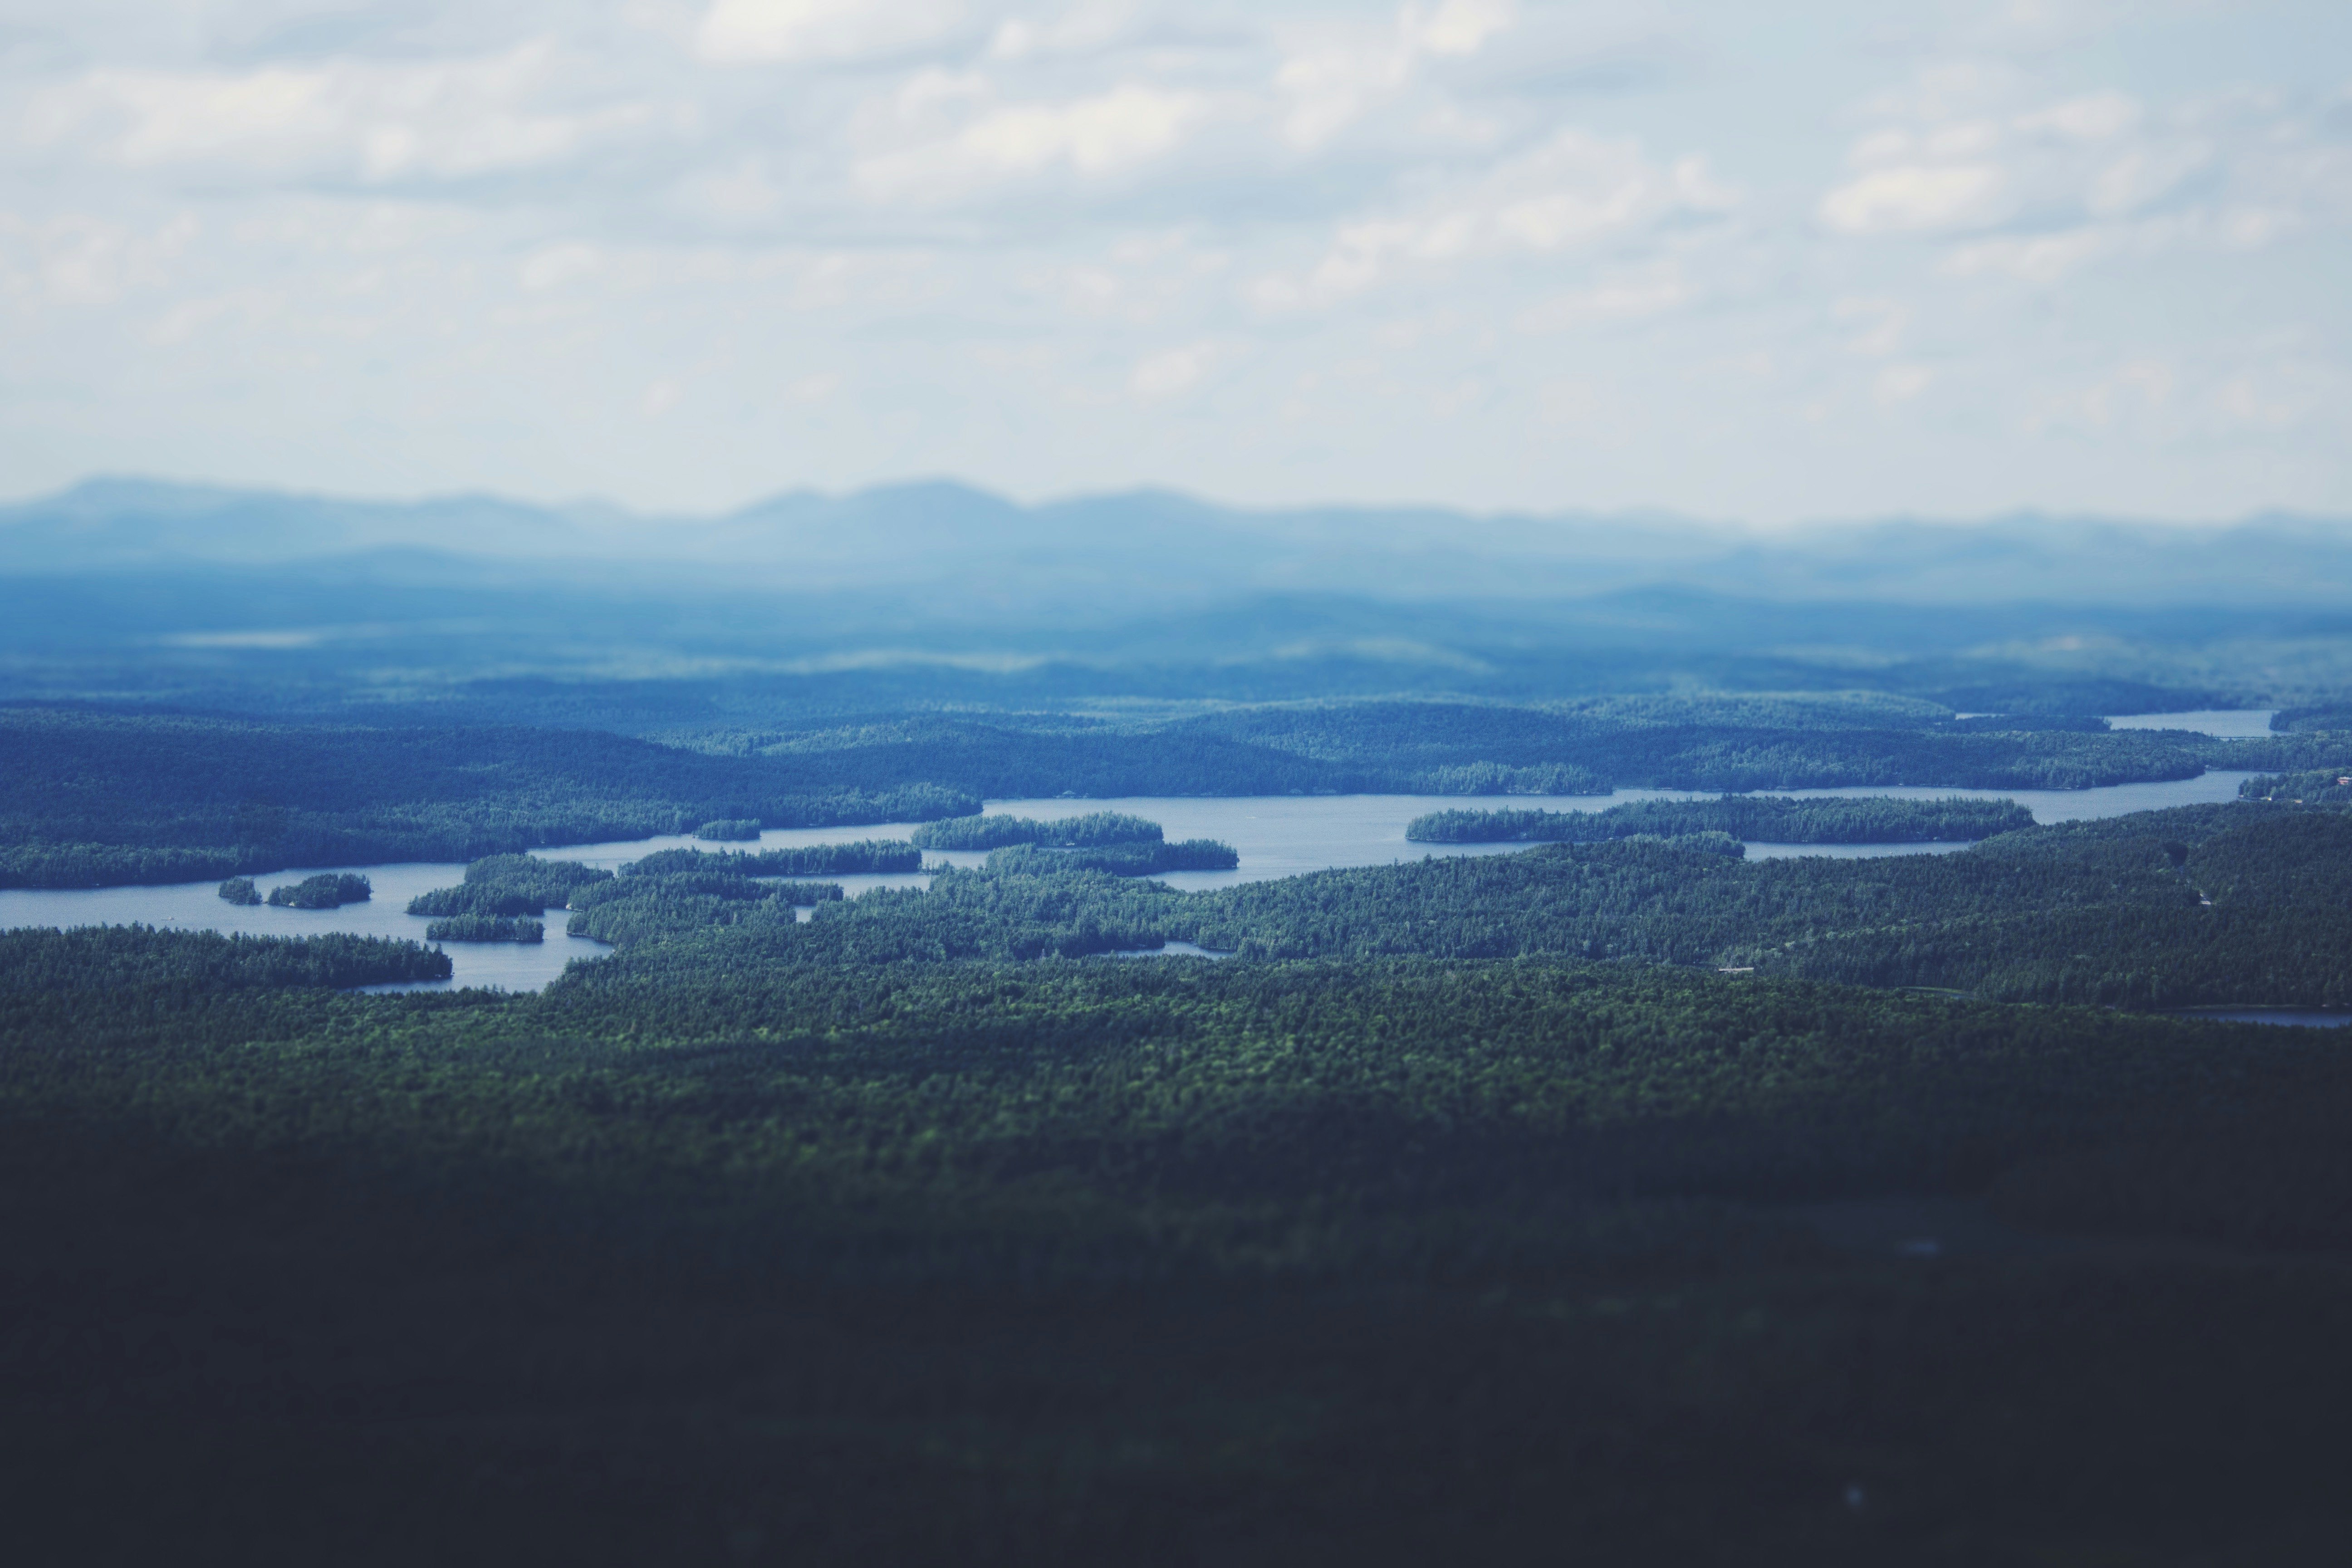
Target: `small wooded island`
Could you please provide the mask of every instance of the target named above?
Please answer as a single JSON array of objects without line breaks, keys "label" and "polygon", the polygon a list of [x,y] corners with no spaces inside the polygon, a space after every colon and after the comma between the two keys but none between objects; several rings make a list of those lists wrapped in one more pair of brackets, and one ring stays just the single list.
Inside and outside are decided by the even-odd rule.
[{"label": "small wooded island", "polygon": [[1887,798],[1811,798],[1727,795],[1718,800],[1637,802],[1591,812],[1530,810],[1448,810],[1418,816],[1407,827],[1408,841],[1430,843],[1600,842],[1638,837],[1675,837],[1717,831],[1745,841],[1803,844],[1864,844],[1975,841],[2035,826],[2031,810],[2012,801],[1951,798],[1928,802]]},{"label": "small wooded island", "polygon": [[298,883],[282,885],[272,889],[265,901],[271,906],[307,910],[330,910],[349,903],[367,901],[372,899],[372,884],[364,875],[327,873],[310,877]]}]

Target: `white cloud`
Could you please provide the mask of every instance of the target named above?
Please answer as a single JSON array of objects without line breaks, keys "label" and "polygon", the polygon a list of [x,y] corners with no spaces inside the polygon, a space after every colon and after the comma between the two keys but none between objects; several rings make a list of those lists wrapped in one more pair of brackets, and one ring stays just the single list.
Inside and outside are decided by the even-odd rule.
[{"label": "white cloud", "polygon": [[63,305],[99,307],[115,303],[133,292],[166,287],[180,259],[202,232],[198,219],[183,212],[150,230],[87,213],[67,213],[35,223],[0,212],[0,276],[7,279],[12,291]]},{"label": "white cloud", "polygon": [[531,100],[559,85],[564,69],[551,44],[532,41],[489,58],[415,63],[338,60],[318,65],[269,65],[241,72],[100,68],[35,94],[25,115],[26,139],[37,147],[87,155],[131,169],[179,169],[260,179],[341,178],[377,184],[405,179],[447,180],[541,168],[573,157],[603,134],[645,126],[653,116],[644,105],[625,103],[585,110],[535,107]]},{"label": "white cloud", "polygon": [[1842,299],[1832,307],[1832,315],[1836,321],[1858,324],[1862,330],[1844,345],[1849,352],[1868,357],[1884,358],[1898,351],[1911,324],[1911,310],[1898,300],[1881,299]]},{"label": "white cloud", "polygon": [[544,247],[527,258],[518,269],[519,279],[525,289],[535,291],[550,290],[596,271],[603,259],[595,247],[574,242]]},{"label": "white cloud", "polygon": [[1820,207],[1821,219],[1832,230],[1852,235],[1932,232],[1982,225],[2000,216],[2003,181],[2000,170],[1982,164],[1906,164],[1872,171],[1824,195]]},{"label": "white cloud", "polygon": [[1942,271],[1958,278],[2002,275],[2045,287],[2057,284],[2084,264],[2110,251],[2116,237],[2096,228],[2079,228],[2058,233],[1981,240],[1957,250],[1943,263]]},{"label": "white cloud", "polygon": [[1850,237],[1914,234],[1958,241],[1939,269],[1952,277],[2008,276],[2052,287],[2102,257],[2150,254],[2188,245],[2259,248],[2311,224],[2352,219],[2352,150],[2330,141],[2315,113],[2261,95],[2231,95],[2157,106],[2116,90],[2037,103],[2014,73],[1957,69],[1927,73],[1911,93],[1882,95],[1871,109],[1889,121],[1858,136],[1848,157],[1856,173],[1821,197],[1816,214],[1830,231]]},{"label": "white cloud", "polygon": [[2074,99],[2017,117],[2018,129],[2028,132],[2047,132],[2080,141],[2105,141],[2126,133],[2139,124],[2143,115],[2140,105],[2127,94],[2106,92]]},{"label": "white cloud", "polygon": [[1160,155],[1177,143],[1187,123],[1201,113],[1204,105],[1198,97],[1128,83],[1101,95],[1062,105],[1023,105],[996,110],[967,128],[958,139],[958,148],[979,161],[1007,173],[1026,173],[1062,162],[1081,174],[1100,174]]},{"label": "white cloud", "polygon": [[1059,172],[1094,179],[1116,174],[1169,154],[1208,110],[1206,100],[1196,95],[1128,82],[1101,94],[1062,103],[1020,103],[983,108],[950,134],[866,158],[856,166],[859,182],[869,193],[886,199],[969,201],[1001,181]]},{"label": "white cloud", "polygon": [[1400,21],[1400,30],[1410,48],[1438,57],[1463,57],[1475,54],[1488,39],[1506,29],[1516,20],[1517,6],[1508,0],[1444,0],[1433,13],[1423,16],[1416,6],[1407,6]]},{"label": "white cloud", "polygon": [[1522,312],[1515,321],[1519,330],[1528,331],[1559,331],[1591,326],[1644,321],[1677,310],[1691,301],[1694,290],[1680,275],[1669,274],[1617,279],[1592,287],[1552,297]]},{"label": "white cloud", "polygon": [[[1447,0],[622,0],[464,6],[452,0],[93,0],[29,8],[0,103],[0,462],[22,489],[92,467],[212,471],[327,488],[472,485],[711,503],[780,486],[945,470],[1034,493],[1159,479],[1246,496],[1423,494],[1509,505],[1651,501],[1740,513],[2016,501],[2228,510],[2221,453],[2270,499],[2352,508],[2351,303],[2337,282],[2352,237],[2352,103],[2340,77],[2352,20],[2166,0],[2162,28],[2125,0],[1948,1],[1864,26],[1815,2],[1779,21],[1806,40],[1753,72],[1715,68],[1748,47],[1725,8]],[[2063,438],[1987,457],[2036,409]],[[1984,25],[1992,12],[2064,11],[2064,27]],[[1441,443],[1414,439],[1443,409],[1464,411]]]},{"label": "white cloud", "polygon": [[1511,255],[1550,256],[1647,230],[1670,216],[1720,210],[1731,199],[1695,157],[1664,167],[1650,160],[1636,139],[1602,137],[1570,129],[1417,210],[1364,217],[1341,225],[1323,258],[1303,280],[1277,276],[1261,281],[1255,292],[1260,304],[1276,307],[1328,300],[1369,288],[1402,268]]},{"label": "white cloud", "polygon": [[1507,0],[1444,0],[1432,13],[1409,4],[1384,27],[1360,23],[1339,29],[1322,29],[1284,61],[1274,81],[1289,104],[1282,121],[1286,138],[1294,148],[1316,149],[1407,86],[1425,58],[1455,59],[1473,56],[1517,20],[1517,7]]},{"label": "white cloud", "polygon": [[1874,380],[1874,394],[1878,401],[1886,405],[1897,405],[1914,400],[1928,388],[1934,378],[1933,371],[1923,365],[1906,363],[1886,366]]},{"label": "white cloud", "polygon": [[1220,356],[1219,345],[1206,341],[1169,349],[1147,356],[1136,363],[1129,378],[1129,389],[1139,398],[1157,401],[1178,396],[1194,388],[1213,367]]},{"label": "white cloud", "polygon": [[951,0],[715,0],[695,36],[698,52],[704,59],[719,64],[839,62],[898,53],[937,42],[952,34],[962,22],[961,7]]}]

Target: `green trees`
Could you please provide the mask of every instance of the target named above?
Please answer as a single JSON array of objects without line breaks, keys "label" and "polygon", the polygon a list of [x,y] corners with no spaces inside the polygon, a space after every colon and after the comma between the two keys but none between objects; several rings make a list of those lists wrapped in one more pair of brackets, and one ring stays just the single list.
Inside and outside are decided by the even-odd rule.
[{"label": "green trees", "polygon": [[2031,810],[2013,802],[1969,800],[1919,801],[1881,798],[1809,799],[1761,796],[1704,801],[1633,803],[1592,813],[1520,810],[1439,812],[1418,816],[1406,828],[1408,841],[1437,843],[1590,842],[1642,836],[1674,836],[1715,830],[1748,841],[1814,844],[1844,844],[1978,840],[2035,825]]},{"label": "green trees", "polygon": [[780,826],[823,826],[943,817],[980,809],[971,795],[903,775],[876,789],[846,785],[826,769],[764,759],[714,756],[593,731],[511,728],[365,729],[42,709],[0,709],[0,886],[68,887],[209,879],[287,867],[405,860],[464,860],[554,844],[637,838],[685,831],[706,820],[754,818]]},{"label": "green trees", "polygon": [[216,895],[232,905],[255,906],[262,903],[263,900],[251,878],[239,877],[222,881]]},{"label": "green trees", "polygon": [[912,842],[918,849],[974,851],[1024,845],[1063,847],[1093,847],[1158,843],[1164,837],[1161,826],[1135,816],[1106,812],[1051,820],[1039,820],[1006,815],[968,816],[924,824],[913,836]]},{"label": "green trees", "polygon": [[755,879],[739,868],[752,857],[681,852],[665,852],[630,866],[616,879],[583,887],[574,893],[567,931],[612,944],[627,944],[748,923],[786,928],[795,923],[794,908],[839,902],[843,890],[837,883],[781,882]]},{"label": "green trees", "polygon": [[613,879],[613,873],[571,861],[558,861],[523,855],[499,855],[469,863],[460,886],[430,890],[411,900],[406,912],[424,916],[474,915],[494,917],[533,915],[566,905],[579,889]]},{"label": "green trees", "polygon": [[916,872],[922,868],[921,852],[906,840],[865,840],[856,842],[771,848],[752,853],[681,849],[661,850],[628,864],[624,874],[640,875],[706,870],[747,877],[812,876]]},{"label": "green trees", "polygon": [[737,818],[706,821],[696,829],[695,837],[700,840],[731,842],[758,840],[761,831],[761,825],[758,818]]},{"label": "green trees", "polygon": [[761,885],[730,878],[653,877],[625,940],[657,940],[688,952],[703,926],[769,925],[762,960],[807,964],[1075,956],[1181,940],[1256,959],[1571,959],[1735,969],[1882,987],[1928,986],[2007,1000],[2161,1007],[2231,1004],[2346,1005],[2352,996],[2352,816],[2235,804],[2000,834],[1967,852],[1876,858],[1744,861],[1741,841],[1719,833],[1541,846],[1516,853],[1343,870],[1184,895],[1147,880],[1150,858],[1186,848],[1163,845],[1069,851],[1022,845],[992,852],[983,869],[939,872],[929,893],[879,894],[821,909],[814,923],[794,927],[752,910]]},{"label": "green trees", "polygon": [[[336,933],[298,938],[231,935],[130,925],[53,930],[32,928],[0,931],[0,998],[31,1006],[43,998],[71,998],[70,1006],[47,1026],[74,1026],[61,1021],[89,1014],[93,997],[135,1015],[165,999],[177,1007],[231,994],[293,987],[343,987],[449,978],[450,959],[411,942]],[[148,1027],[170,1028],[151,1019]],[[100,1035],[111,1025],[96,1024]]]},{"label": "green trees", "polygon": [[332,909],[347,903],[371,900],[373,889],[365,875],[330,873],[308,878],[298,883],[280,885],[270,891],[266,901],[272,906],[309,910]]},{"label": "green trees", "polygon": [[462,914],[431,921],[426,930],[427,942],[501,942],[542,943],[546,929],[541,921],[509,916]]},{"label": "green trees", "polygon": [[2241,795],[2245,799],[2316,805],[2352,805],[2352,746],[2346,747],[2343,764],[2312,771],[2252,778],[2241,784]]},{"label": "green trees", "polygon": [[1237,851],[1215,840],[1196,839],[1174,843],[1126,843],[1090,847],[1063,848],[1028,844],[992,851],[987,864],[991,870],[1006,874],[1049,875],[1066,871],[1092,871],[1124,877],[1150,877],[1172,871],[1232,869],[1239,864]]}]

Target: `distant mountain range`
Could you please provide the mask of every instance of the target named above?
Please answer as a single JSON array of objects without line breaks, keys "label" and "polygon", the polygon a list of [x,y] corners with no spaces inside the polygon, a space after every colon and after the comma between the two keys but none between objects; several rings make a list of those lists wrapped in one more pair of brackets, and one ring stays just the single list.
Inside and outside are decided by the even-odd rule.
[{"label": "distant mountain range", "polygon": [[908,596],[911,602],[1128,613],[1276,595],[1312,594],[1391,601],[1582,599],[1650,587],[1785,601],[2319,607],[2352,605],[2352,522],[2276,515],[2211,528],[2017,514],[1969,524],[1891,521],[1764,533],[1654,513],[1520,515],[1367,506],[1258,510],[1222,506],[1167,491],[1142,491],[1026,505],[952,482],[893,485],[838,496],[794,491],[717,517],[641,515],[598,504],[550,508],[479,495],[388,502],[104,478],[0,510],[0,574],[20,577],[218,568],[346,567],[395,572],[422,555],[455,557],[486,576],[593,581],[613,591],[695,588]]}]

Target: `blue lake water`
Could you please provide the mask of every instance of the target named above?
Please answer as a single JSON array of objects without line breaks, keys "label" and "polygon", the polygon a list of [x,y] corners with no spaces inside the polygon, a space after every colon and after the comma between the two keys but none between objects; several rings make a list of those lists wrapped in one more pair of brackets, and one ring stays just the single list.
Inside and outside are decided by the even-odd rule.
[{"label": "blue lake water", "polygon": [[2193,710],[2108,717],[2106,721],[2114,730],[2179,730],[2229,739],[2266,737],[2272,733],[2270,724],[2275,710]]},{"label": "blue lake water", "polygon": [[2352,1024],[2352,1011],[2277,1007],[2248,1007],[2244,1008],[2201,1008],[2171,1010],[2170,1016],[2183,1018],[2309,1027],[2340,1027]]},{"label": "blue lake water", "polygon": [[[1160,822],[1171,840],[1207,837],[1234,846],[1241,860],[1235,870],[1172,873],[1161,879],[1181,889],[1199,890],[1333,868],[1465,855],[1510,853],[1529,846],[1413,844],[1403,834],[1412,817],[1438,810],[1499,807],[1592,812],[1634,801],[1714,798],[1699,792],[1627,789],[1607,796],[1515,796],[1507,798],[1393,795],[1014,800],[992,804],[987,811],[1042,819],[1114,810]],[[410,863],[312,868],[255,879],[263,890],[323,869],[366,874],[375,889],[373,901],[325,911],[231,906],[216,898],[215,882],[94,889],[0,889],[0,928],[142,923],[169,928],[290,936],[335,931],[422,939],[427,921],[404,912],[415,894],[462,880],[461,864]],[[2197,779],[2070,791],[2012,791],[1864,786],[1787,792],[1800,796],[2014,799],[2027,805],[2040,823],[2078,820],[2183,805],[2232,800],[2249,772],[2211,772]],[[564,913],[551,910],[544,945],[448,943],[456,976],[443,985],[536,990],[553,980],[572,959],[597,956],[609,948],[563,932]],[[664,847],[711,849],[793,847],[866,838],[904,839],[918,825],[902,823],[854,827],[769,830],[754,844],[714,846],[683,836],[546,848],[541,855],[613,868]],[[1760,859],[1802,854],[1850,858],[1951,852],[1963,844],[1848,846],[1753,845],[1748,852]],[[850,897],[881,887],[929,887],[928,873],[835,877]],[[977,866],[986,859],[982,852],[931,853],[926,864]]]}]

